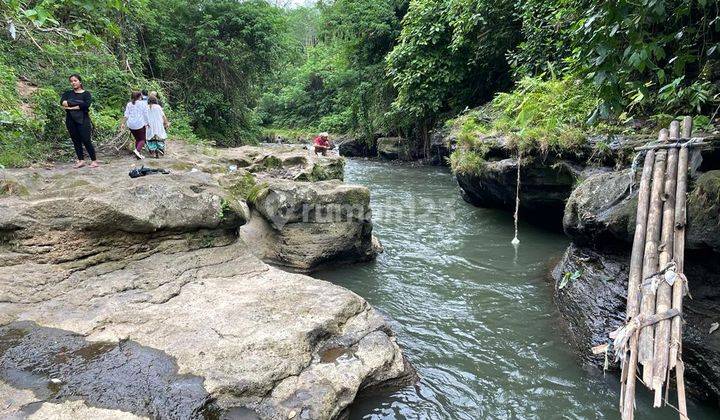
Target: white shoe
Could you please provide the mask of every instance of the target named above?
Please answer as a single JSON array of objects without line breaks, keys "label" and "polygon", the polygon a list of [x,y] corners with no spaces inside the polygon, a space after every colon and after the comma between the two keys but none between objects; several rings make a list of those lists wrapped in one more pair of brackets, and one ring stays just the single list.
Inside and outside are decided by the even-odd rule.
[{"label": "white shoe", "polygon": [[141,153],[140,155],[140,152],[135,149],[134,148],[133,152],[137,158],[137,159],[141,159],[141,160],[145,158]]}]

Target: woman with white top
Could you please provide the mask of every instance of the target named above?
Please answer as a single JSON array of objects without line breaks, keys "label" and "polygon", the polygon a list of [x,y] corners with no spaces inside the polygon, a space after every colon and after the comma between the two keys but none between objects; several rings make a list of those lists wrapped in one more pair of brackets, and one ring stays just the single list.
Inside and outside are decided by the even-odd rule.
[{"label": "woman with white top", "polygon": [[169,122],[162,108],[159,103],[157,96],[150,93],[148,100],[148,123],[149,123],[146,135],[147,141],[147,146],[150,153],[155,155],[153,156],[158,159],[161,154],[164,155],[165,145],[165,141],[167,138],[166,128],[169,126]]},{"label": "woman with white top", "polygon": [[148,116],[148,106],[146,101],[142,100],[142,93],[138,91],[134,91],[131,95],[131,101],[127,103],[121,125],[121,129],[128,128],[135,139],[135,148],[133,152],[138,159],[144,159],[144,156],[140,153],[146,141],[146,129],[149,125]]}]

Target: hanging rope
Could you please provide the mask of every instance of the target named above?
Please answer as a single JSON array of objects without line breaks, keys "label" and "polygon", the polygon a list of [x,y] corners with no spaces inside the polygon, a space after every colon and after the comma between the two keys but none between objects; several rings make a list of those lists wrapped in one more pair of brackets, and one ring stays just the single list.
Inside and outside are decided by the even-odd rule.
[{"label": "hanging rope", "polygon": [[637,171],[639,161],[640,157],[644,156],[646,153],[642,152],[638,152],[634,157],[629,171],[630,181],[630,185],[628,199],[632,196],[634,185],[635,187],[635,179]]},{"label": "hanging rope", "polygon": [[512,245],[517,246],[520,242],[518,238],[518,222],[520,199],[520,181],[521,159],[521,150],[518,148],[517,169],[516,192],[516,199],[514,217],[514,237],[511,242]]}]

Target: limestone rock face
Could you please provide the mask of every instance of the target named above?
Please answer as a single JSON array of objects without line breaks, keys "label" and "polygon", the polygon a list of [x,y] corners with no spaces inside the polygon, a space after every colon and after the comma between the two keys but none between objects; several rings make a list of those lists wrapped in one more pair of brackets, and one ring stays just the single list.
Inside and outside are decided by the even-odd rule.
[{"label": "limestone rock face", "polygon": [[601,173],[589,177],[583,181],[574,189],[567,202],[563,219],[564,230],[576,243],[617,242],[632,243],[635,227],[635,216],[637,204],[637,191],[631,191],[631,187],[637,188],[633,175],[629,170]]},{"label": "limestone rock face", "polygon": [[255,174],[261,178],[269,177],[305,181],[317,181],[333,179],[343,180],[344,160],[338,156],[330,156],[320,157],[301,146],[293,145],[264,146],[263,147],[247,146],[231,149],[219,149],[217,160],[228,165],[234,165]]},{"label": "limestone rock face", "polygon": [[[552,276],[555,287],[554,298],[570,333],[571,341],[578,353],[587,362],[602,368],[605,359],[602,355],[594,356],[590,351],[591,347],[607,343],[609,333],[624,323],[629,263],[629,253],[614,254],[571,245],[563,258],[553,271]],[[717,260],[711,261],[702,256],[690,257],[684,262],[693,299],[685,298],[683,312],[686,323],[683,328],[683,358],[686,369],[687,391],[697,398],[718,404],[720,400],[720,337],[717,333],[709,334],[712,323],[720,319],[720,309],[717,304],[720,294],[720,265]],[[579,278],[570,281],[560,290],[564,275],[579,272]],[[613,362],[612,369],[619,369]]]},{"label": "limestone rock face", "polygon": [[[280,167],[260,168],[272,155],[253,149],[207,150],[171,143],[165,160],[144,162],[173,172],[132,179],[127,174],[136,161],[119,159],[96,168],[2,171],[0,203],[0,415],[12,418],[28,414],[85,418],[199,418],[228,415],[274,419],[299,418],[326,419],[338,417],[361,390],[411,382],[414,376],[385,320],[360,297],[342,287],[268,266],[250,251],[265,246],[259,242],[238,240],[238,229],[248,223],[265,222],[274,230],[274,246],[299,265],[346,258],[353,261],[371,248],[368,189],[342,185],[340,181],[300,182],[292,180],[327,168],[320,176],[329,176],[343,161],[280,152]],[[333,203],[355,204],[361,212],[338,222],[320,224],[324,209],[314,213],[305,207],[322,209]],[[252,212],[247,202],[249,194],[256,199]],[[240,167],[244,155],[250,164]]]},{"label": "limestone rock face", "polygon": [[[580,170],[569,163],[563,162],[554,165],[532,159],[523,163],[521,170],[520,205],[527,217],[540,216],[552,216],[556,221],[560,219],[567,199],[570,195],[576,180],[580,175]],[[456,178],[466,201],[477,206],[502,208],[508,210],[514,210],[515,206],[517,177],[517,158],[507,158],[496,161],[487,161],[479,174],[457,174]]]},{"label": "limestone rock face", "polygon": [[377,141],[377,148],[378,156],[382,158],[391,160],[400,159],[409,159],[409,152],[407,149],[407,144],[406,140],[400,137],[380,137]]},{"label": "limestone rock face", "polygon": [[337,264],[346,261],[366,261],[374,258],[379,250],[373,244],[371,215],[368,189],[362,186],[346,185],[338,181],[306,182],[290,182],[282,180],[268,181],[264,190],[253,203],[255,214],[262,217],[251,217],[251,222],[241,228],[240,233],[245,242],[256,244],[252,249],[266,261],[304,271],[311,271],[327,263]]},{"label": "limestone rock face", "polygon": [[127,176],[132,164],[113,163],[98,170],[34,170],[5,171],[4,182],[23,186],[21,195],[7,195],[0,199],[0,266],[28,261],[48,263],[70,262],[77,268],[108,259],[120,259],[135,253],[151,253],[162,247],[206,241],[220,241],[226,243],[233,233],[247,219],[240,202],[230,198],[211,175],[203,172],[191,172],[151,175],[134,179]]},{"label": "limestone rock face", "polygon": [[[567,202],[563,222],[565,231],[575,242],[583,244],[615,242],[630,246],[633,240],[637,202],[637,178],[628,170],[597,174],[589,177],[575,188]],[[686,235],[686,247],[690,249],[710,249],[720,253],[720,171],[715,170],[702,174],[690,183],[687,204],[688,219]]]},{"label": "limestone rock face", "polygon": [[[246,246],[239,244],[171,253],[163,252],[135,261],[102,264],[80,271],[72,271],[60,265],[28,263],[4,268],[0,274],[0,291],[5,297],[0,305],[3,323],[19,320],[30,320],[40,325],[78,333],[93,342],[116,343],[126,340],[163,352],[176,360],[179,373],[201,377],[207,394],[223,409],[246,406],[265,418],[287,418],[290,412],[305,413],[312,418],[332,418],[345,408],[361,388],[407,375],[403,357],[385,322],[362,298],[340,287],[301,275],[288,273],[269,267],[248,252]],[[0,366],[13,367],[6,351],[0,351]],[[342,352],[337,358],[328,358],[327,353]],[[137,408],[136,415],[151,415]],[[65,384],[73,381],[62,378]]]},{"label": "limestone rock face", "polygon": [[377,153],[377,145],[375,140],[368,143],[361,139],[353,138],[342,138],[337,140],[339,155],[347,157],[364,157],[375,156]]}]

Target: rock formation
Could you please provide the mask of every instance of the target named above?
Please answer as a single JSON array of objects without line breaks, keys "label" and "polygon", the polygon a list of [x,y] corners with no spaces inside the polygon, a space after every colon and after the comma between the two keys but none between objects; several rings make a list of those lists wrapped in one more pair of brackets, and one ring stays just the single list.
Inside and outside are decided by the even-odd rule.
[{"label": "rock formation", "polygon": [[[569,332],[571,344],[584,361],[602,368],[604,361],[604,355],[593,355],[589,350],[594,346],[608,343],[608,333],[624,323],[629,263],[629,253],[600,252],[591,248],[571,245],[552,273],[555,286],[554,298]],[[685,267],[693,298],[684,301],[683,354],[686,370],[686,389],[693,397],[716,404],[720,404],[720,334],[710,332],[712,324],[718,321],[720,293],[720,260],[701,255],[686,259]],[[564,288],[559,288],[564,276],[576,272],[580,274],[576,280],[568,280]],[[619,366],[613,361],[614,355],[609,352],[610,368],[619,372]]]},{"label": "rock formation", "polygon": [[[521,209],[530,219],[534,216],[543,218],[546,222],[549,215],[551,220],[559,220],[561,216],[567,199],[570,194],[580,172],[568,162],[558,162],[551,164],[538,162],[537,159],[529,159],[522,164],[521,171]],[[514,209],[517,179],[517,158],[507,158],[500,160],[486,162],[479,174],[457,174],[456,178],[461,189],[464,199],[470,203],[478,206],[508,209]]]},{"label": "rock formation", "polygon": [[[294,259],[285,261],[306,268],[336,257],[350,262],[370,258],[373,253],[367,189],[333,181],[309,182],[317,179],[342,178],[341,159],[318,159],[301,150],[245,148],[218,150],[172,143],[166,160],[143,162],[168,169],[172,172],[133,179],[127,176],[135,161],[118,159],[95,169],[30,169],[3,171],[0,181],[0,338],[0,415],[5,416],[72,416],[76,418],[214,418],[230,413],[252,418],[337,418],[361,390],[406,383],[414,376],[385,320],[358,295],[338,286],[268,266],[252,253],[258,244],[238,240],[238,228],[262,219],[279,239],[288,243],[278,248]],[[306,204],[320,206],[336,203],[355,203],[367,213],[327,227],[315,219],[299,220],[297,211]],[[298,245],[304,238],[314,242],[312,246]],[[290,216],[282,227],[277,215]]]},{"label": "rock formation", "polygon": [[[638,174],[629,167],[616,171],[607,170],[588,176],[577,185],[568,199],[563,218],[564,231],[574,241],[552,274],[555,290],[555,300],[569,331],[574,347],[585,361],[602,367],[605,358],[590,354],[590,348],[608,342],[608,334],[624,322],[629,260],[635,226]],[[720,231],[720,171],[711,169],[718,166],[710,160],[698,167],[709,170],[695,173],[690,184],[687,204],[688,218],[686,242],[685,267],[692,298],[684,300],[683,357],[686,368],[686,389],[694,397],[720,405],[720,335],[710,333],[712,324],[720,319],[720,281],[718,259]],[[712,147],[703,153],[714,153]]]},{"label": "rock formation", "polygon": [[240,229],[241,236],[261,258],[270,262],[304,271],[310,271],[328,263],[335,264],[371,260],[380,250],[373,242],[369,191],[363,187],[346,185],[337,181],[305,182],[301,183],[283,180],[273,180],[264,185],[263,193],[253,202],[254,214],[261,216],[252,218],[250,223]]},{"label": "rock formation", "polygon": [[373,139],[368,141],[357,138],[349,138],[340,138],[336,140],[336,144],[338,144],[338,150],[340,155],[346,157],[371,157],[377,155],[377,138],[373,136]]},{"label": "rock formation", "polygon": [[403,160],[407,160],[410,158],[410,154],[407,142],[402,137],[382,137],[377,139],[377,148],[378,156],[384,159],[393,160],[399,159]]}]

